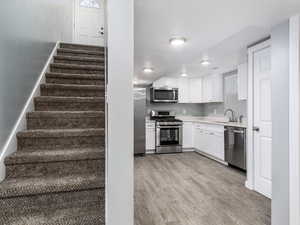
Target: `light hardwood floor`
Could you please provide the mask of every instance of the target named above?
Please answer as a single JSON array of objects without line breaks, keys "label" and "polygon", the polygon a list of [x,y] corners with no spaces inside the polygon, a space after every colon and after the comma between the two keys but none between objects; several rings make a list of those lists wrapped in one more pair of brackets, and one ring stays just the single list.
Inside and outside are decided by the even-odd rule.
[{"label": "light hardwood floor", "polygon": [[144,157],[135,158],[135,225],[270,225],[271,204],[270,200],[244,187],[245,175],[235,169],[229,168],[196,153],[190,153],[159,155],[151,155]]}]

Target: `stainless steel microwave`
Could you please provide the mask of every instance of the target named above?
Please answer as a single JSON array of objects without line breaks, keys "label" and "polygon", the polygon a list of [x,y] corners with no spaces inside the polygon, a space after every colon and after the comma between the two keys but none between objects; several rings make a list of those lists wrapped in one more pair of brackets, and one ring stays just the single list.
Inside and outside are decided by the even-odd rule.
[{"label": "stainless steel microwave", "polygon": [[177,103],[178,101],[178,88],[156,88],[152,87],[150,90],[151,101],[155,103]]}]

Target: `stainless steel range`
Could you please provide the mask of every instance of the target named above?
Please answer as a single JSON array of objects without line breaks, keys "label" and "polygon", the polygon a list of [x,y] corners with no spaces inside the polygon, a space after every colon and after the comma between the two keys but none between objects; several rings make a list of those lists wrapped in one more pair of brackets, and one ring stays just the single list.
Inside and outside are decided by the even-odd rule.
[{"label": "stainless steel range", "polygon": [[182,121],[175,119],[175,116],[171,116],[169,111],[151,111],[151,119],[154,119],[156,122],[156,153],[178,153],[182,152]]}]

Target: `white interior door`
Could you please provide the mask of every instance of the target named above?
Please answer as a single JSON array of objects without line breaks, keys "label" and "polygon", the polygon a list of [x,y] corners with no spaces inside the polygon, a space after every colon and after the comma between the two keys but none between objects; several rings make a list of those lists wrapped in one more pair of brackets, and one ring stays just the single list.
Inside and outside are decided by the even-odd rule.
[{"label": "white interior door", "polygon": [[75,0],[74,27],[74,41],[75,43],[91,45],[97,45],[104,46],[105,44],[104,37],[104,0]]},{"label": "white interior door", "polygon": [[254,167],[255,171],[254,182],[254,186],[255,190],[268,197],[271,198],[272,182],[272,175],[271,171],[272,165],[272,130],[271,107],[271,51],[269,47],[254,53],[254,72],[253,76],[254,84],[254,100],[253,104],[254,108]]}]

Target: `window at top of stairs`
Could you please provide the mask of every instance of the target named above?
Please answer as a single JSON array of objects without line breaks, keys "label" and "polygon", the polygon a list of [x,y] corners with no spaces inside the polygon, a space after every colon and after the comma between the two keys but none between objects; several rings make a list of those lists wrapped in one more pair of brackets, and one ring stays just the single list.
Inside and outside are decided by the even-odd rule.
[{"label": "window at top of stairs", "polygon": [[100,8],[100,4],[99,0],[80,0],[80,5],[81,7],[96,8]]}]

